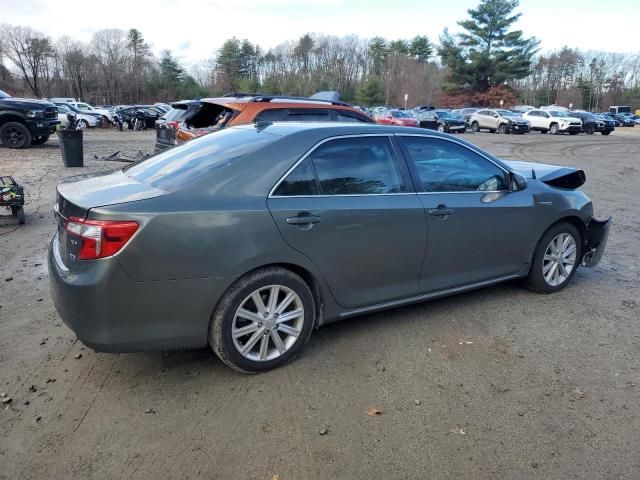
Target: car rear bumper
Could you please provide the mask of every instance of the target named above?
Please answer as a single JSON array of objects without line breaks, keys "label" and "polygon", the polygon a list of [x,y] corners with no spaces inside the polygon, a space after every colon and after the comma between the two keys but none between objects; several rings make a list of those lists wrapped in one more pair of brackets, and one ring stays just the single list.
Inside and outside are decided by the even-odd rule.
[{"label": "car rear bumper", "polygon": [[59,254],[57,234],[49,246],[48,263],[51,294],[58,314],[84,344],[96,351],[103,352],[131,352],[149,350],[206,347],[209,320],[217,301],[227,288],[231,280],[216,278],[184,280],[150,281],[133,281],[114,257],[94,261],[77,272],[69,270],[64,264]]},{"label": "car rear bumper", "polygon": [[586,267],[593,267],[599,263],[603,255],[607,242],[610,228],[612,221],[611,216],[608,220],[603,220],[591,219],[587,228],[587,235],[585,252],[583,256],[582,265]]}]

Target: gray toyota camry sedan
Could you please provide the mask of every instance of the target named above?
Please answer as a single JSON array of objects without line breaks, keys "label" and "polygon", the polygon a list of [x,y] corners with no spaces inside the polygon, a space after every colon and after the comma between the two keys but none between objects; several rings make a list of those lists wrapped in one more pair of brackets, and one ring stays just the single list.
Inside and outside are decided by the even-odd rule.
[{"label": "gray toyota camry sedan", "polygon": [[52,296],[60,316],[82,342],[97,351],[117,352],[210,346],[227,365],[243,372],[260,372],[287,363],[299,352],[316,327],[344,318],[454,294],[508,280],[521,279],[532,290],[543,293],[557,292],[568,284],[580,266],[594,266],[603,254],[611,220],[595,220],[591,201],[578,188],[586,181],[583,170],[500,160],[457,137],[419,129],[375,125],[263,122],[218,131],[111,173],[76,177],[58,184],[55,208],[58,230],[50,246],[48,258]]}]

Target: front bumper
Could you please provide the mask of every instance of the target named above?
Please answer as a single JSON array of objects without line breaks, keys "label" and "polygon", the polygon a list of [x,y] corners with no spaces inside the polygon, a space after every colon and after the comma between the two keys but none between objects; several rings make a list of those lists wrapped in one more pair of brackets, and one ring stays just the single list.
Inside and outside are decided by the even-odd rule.
[{"label": "front bumper", "polygon": [[610,217],[606,220],[591,219],[587,227],[587,238],[585,244],[584,252],[582,261],[582,265],[586,267],[593,267],[599,263],[603,255],[607,243],[610,227],[613,219]]},{"label": "front bumper", "polygon": [[27,126],[32,136],[43,136],[53,134],[56,130],[56,126],[62,123],[58,120],[42,119],[31,119],[26,121]]},{"label": "front bumper", "polygon": [[206,347],[209,320],[217,301],[234,279],[214,278],[156,281],[135,281],[130,278],[116,258],[112,257],[88,262],[70,269],[64,263],[59,253],[57,233],[49,247],[48,262],[50,289],[54,304],[60,317],[85,345],[98,352],[131,352],[149,350]]},{"label": "front bumper", "polygon": [[581,133],[582,131],[582,126],[580,125],[570,125],[564,128],[561,127],[559,130],[561,132],[576,132]]},{"label": "front bumper", "polygon": [[510,123],[512,124],[507,124],[507,129],[509,133],[529,133],[530,131],[530,125],[526,124],[514,124]]}]

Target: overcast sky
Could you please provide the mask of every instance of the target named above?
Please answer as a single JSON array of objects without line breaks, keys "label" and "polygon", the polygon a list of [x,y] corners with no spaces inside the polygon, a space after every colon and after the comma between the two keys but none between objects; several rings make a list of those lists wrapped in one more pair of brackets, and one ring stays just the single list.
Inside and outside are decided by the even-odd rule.
[{"label": "overcast sky", "polygon": [[[139,28],[156,53],[169,48],[187,65],[209,58],[225,39],[235,36],[258,44],[265,50],[287,40],[291,40],[309,32],[343,35],[355,34],[367,38],[378,35],[388,39],[409,38],[419,34],[426,35],[434,42],[445,27],[457,31],[456,21],[466,18],[466,10],[478,4],[476,0],[163,0],[67,0],[54,2],[46,0],[0,0],[0,22],[32,27],[55,38],[65,35],[88,42],[95,31],[106,28]],[[528,35],[540,38],[542,50],[554,50],[566,46],[617,52],[640,52],[640,0],[521,0],[520,12],[524,13],[517,26]]]}]

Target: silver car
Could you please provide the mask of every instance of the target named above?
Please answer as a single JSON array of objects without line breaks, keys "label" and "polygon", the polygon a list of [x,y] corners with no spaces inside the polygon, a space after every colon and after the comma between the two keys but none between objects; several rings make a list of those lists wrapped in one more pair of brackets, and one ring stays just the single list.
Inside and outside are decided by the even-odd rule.
[{"label": "silver car", "polygon": [[472,131],[476,133],[482,130],[489,130],[490,132],[505,133],[529,133],[531,129],[531,123],[518,113],[503,109],[481,109],[471,114],[469,121]]},{"label": "silver car", "polygon": [[540,164],[502,161],[455,136],[417,128],[355,124],[262,122],[220,130],[111,173],[73,178],[58,184],[55,211],[58,227],[48,254],[51,290],[59,315],[84,343],[97,351],[114,352],[210,346],[227,365],[244,372],[259,372],[284,364],[298,353],[316,327],[345,318],[450,295],[509,280],[523,280],[528,287],[543,294],[557,292],[569,283],[580,265],[595,266],[603,254],[611,221],[594,220],[592,203],[579,188],[586,179],[583,170]]}]

